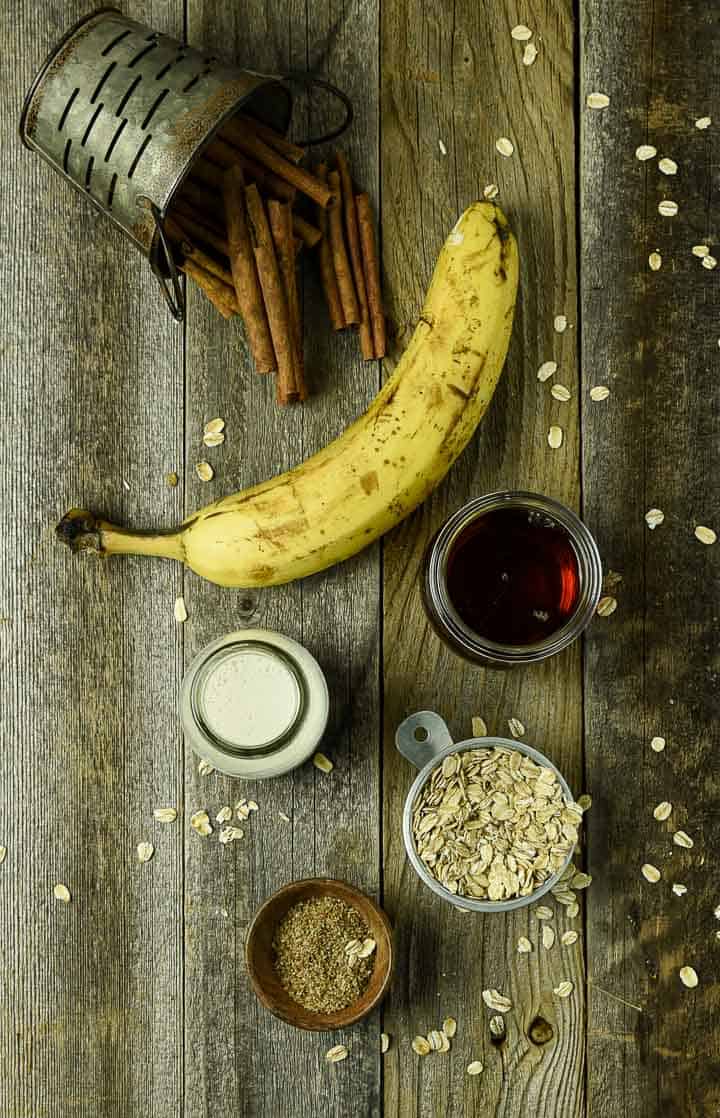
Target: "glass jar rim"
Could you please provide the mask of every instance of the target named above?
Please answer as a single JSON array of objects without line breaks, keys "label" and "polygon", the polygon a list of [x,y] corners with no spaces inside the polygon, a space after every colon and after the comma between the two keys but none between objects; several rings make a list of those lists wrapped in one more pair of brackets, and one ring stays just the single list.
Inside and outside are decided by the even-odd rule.
[{"label": "glass jar rim", "polygon": [[[500,491],[472,499],[455,512],[440,529],[432,545],[427,570],[428,589],[442,623],[456,642],[470,653],[507,666],[536,662],[556,654],[573,642],[585,629],[594,615],[601,594],[602,578],[602,564],[595,539],[580,518],[567,506],[542,494],[521,490]],[[469,524],[496,508],[532,508],[546,514],[565,530],[578,560],[581,594],[575,610],[566,623],[545,639],[530,645],[501,644],[483,637],[466,625],[451,602],[447,588],[446,570],[448,557],[453,544],[459,535]]]}]

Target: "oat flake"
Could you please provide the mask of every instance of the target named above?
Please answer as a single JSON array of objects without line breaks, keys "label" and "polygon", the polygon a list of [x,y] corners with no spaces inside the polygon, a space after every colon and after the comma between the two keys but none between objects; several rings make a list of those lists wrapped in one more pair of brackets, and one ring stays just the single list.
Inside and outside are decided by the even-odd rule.
[{"label": "oat flake", "polygon": [[210,481],[214,475],[214,471],[212,467],[208,462],[203,460],[199,462],[195,465],[195,470],[199,479],[204,482]]},{"label": "oat flake", "polygon": [[188,617],[187,609],[185,603],[184,597],[181,596],[176,599],[174,606],[174,617],[177,623],[184,623]]},{"label": "oat flake", "polygon": [[533,34],[532,30],[526,26],[521,24],[518,24],[512,28],[511,33],[512,38],[517,41],[525,42],[531,39]]},{"label": "oat flake", "polygon": [[561,447],[563,440],[563,432],[562,428],[556,425],[554,425],[549,428],[547,439],[549,446],[553,449],[558,449]]},{"label": "oat flake", "polygon": [[449,1017],[443,1020],[442,1030],[446,1037],[452,1038],[456,1035],[457,1027],[457,1023],[455,1019],[451,1017]]},{"label": "oat flake", "polygon": [[369,937],[362,941],[361,945],[357,953],[360,958],[368,958],[376,949],[376,941]]},{"label": "oat flake", "polygon": [[347,1058],[349,1052],[346,1046],[342,1044],[337,1044],[326,1052],[326,1060],[331,1063],[341,1062]]},{"label": "oat flake", "polygon": [[423,1036],[418,1035],[413,1040],[411,1046],[415,1053],[420,1056],[425,1056],[429,1054],[431,1050],[431,1047],[427,1039]]},{"label": "oat flake", "polygon": [[63,883],[59,883],[54,886],[53,891],[54,897],[64,903],[69,903],[71,899],[71,895],[67,886]]},{"label": "oat flake", "polygon": [[617,599],[609,595],[601,598],[596,609],[597,614],[602,617],[607,617],[614,613],[617,608]]},{"label": "oat flake", "polygon": [[199,775],[203,777],[215,772],[215,768],[206,760],[203,757],[198,764],[198,771]]},{"label": "oat flake", "polygon": [[702,266],[709,270],[713,270],[717,265],[717,259],[713,256],[708,254],[702,258]]},{"label": "oat flake", "polygon": [[670,217],[675,216],[678,212],[678,207],[677,203],[671,200],[665,199],[658,204],[658,212],[663,216]]},{"label": "oat flake", "polygon": [[551,394],[554,399],[565,403],[571,399],[571,392],[566,386],[559,384],[554,384],[551,388]]},{"label": "oat flake", "polygon": [[592,882],[592,875],[582,872],[580,872],[575,874],[571,880],[570,885],[573,890],[580,890],[588,887]]},{"label": "oat flake", "polygon": [[563,314],[555,315],[553,326],[556,333],[564,333],[568,325],[567,317]]},{"label": "oat flake", "polygon": [[689,966],[685,966],[680,969],[679,974],[681,981],[686,987],[691,988],[697,987],[699,979],[697,974],[693,967]]},{"label": "oat flake", "polygon": [[687,892],[687,888],[684,884],[680,883],[674,883],[672,886],[672,892],[677,896],[684,896]]},{"label": "oat flake", "polygon": [[646,161],[655,157],[657,153],[657,149],[651,145],[640,145],[635,152],[636,158],[641,161]]},{"label": "oat flake", "polygon": [[579,905],[576,901],[571,904],[567,906],[566,912],[569,919],[574,919],[578,916],[579,912]]},{"label": "oat flake", "polygon": [[474,738],[480,738],[488,736],[488,728],[483,718],[479,716],[474,716],[471,721],[471,733]]},{"label": "oat flake", "polygon": [[517,945],[517,952],[520,954],[531,953],[533,949],[531,941],[526,937],[522,936],[518,938]]},{"label": "oat flake", "polygon": [[529,42],[525,47],[522,58],[523,65],[527,67],[533,65],[538,55],[538,49],[534,42]]},{"label": "oat flake", "polygon": [[225,433],[208,433],[203,436],[203,444],[208,448],[216,447],[223,444],[225,440]]},{"label": "oat flake", "polygon": [[283,822],[287,823],[291,823],[290,817],[285,813],[281,811],[278,811],[278,816]]},{"label": "oat flake", "polygon": [[673,843],[679,847],[686,849],[692,849],[694,846],[694,841],[684,830],[678,830],[673,835]]},{"label": "oat flake", "polygon": [[205,837],[209,836],[213,831],[212,825],[210,824],[208,812],[204,810],[194,812],[190,819],[190,824],[197,833]]},{"label": "oat flake", "polygon": [[705,244],[693,245],[691,250],[693,255],[697,257],[702,258],[708,255],[710,251],[709,246]]},{"label": "oat flake", "polygon": [[553,918],[553,911],[549,906],[543,905],[537,905],[533,910],[535,917],[539,920],[547,920]]},{"label": "oat flake", "polygon": [[447,155],[447,148],[443,141],[440,138],[438,142],[440,152],[443,156]]},{"label": "oat flake", "polygon": [[219,417],[210,420],[205,424],[203,433],[206,435],[215,435],[223,432],[225,427],[225,420]]},{"label": "oat flake", "polygon": [[572,993],[574,986],[572,982],[567,980],[560,983],[557,987],[552,990],[554,994],[559,997],[566,998]]},{"label": "oat flake", "polygon": [[656,250],[649,255],[648,259],[648,263],[651,270],[656,271],[660,270],[662,263],[662,255]]},{"label": "oat flake", "polygon": [[482,991],[482,997],[485,1004],[491,1009],[500,1013],[507,1013],[513,1007],[510,999],[501,994],[498,990],[494,989],[486,989]]},{"label": "oat flake", "polygon": [[702,525],[697,525],[694,531],[695,537],[702,543],[706,545],[711,545],[715,543],[717,539],[717,533],[712,529]]},{"label": "oat flake", "polygon": [[661,877],[661,873],[656,867],[648,863],[644,863],[641,868],[641,871],[646,880],[651,883],[657,883]]},{"label": "oat flake", "polygon": [[649,528],[653,530],[658,526],[663,523],[665,516],[662,510],[655,508],[651,508],[645,515],[645,520]]},{"label": "oat flake", "polygon": [[333,762],[322,753],[317,751],[313,757],[313,765],[320,771],[327,774],[333,770],[334,766]]},{"label": "oat flake", "polygon": [[712,118],[708,116],[704,116],[695,120],[695,127],[699,130],[704,130],[711,126]]},{"label": "oat flake", "polygon": [[537,379],[542,382],[546,381],[556,373],[558,366],[555,361],[547,361],[542,363],[537,372]]},{"label": "oat flake", "polygon": [[244,838],[244,830],[236,826],[227,826],[222,828],[219,834],[219,841],[222,845],[226,845],[232,842]]},{"label": "oat flake", "polygon": [[596,402],[602,401],[608,398],[610,394],[610,389],[606,386],[598,385],[592,387],[590,391],[590,399]]},{"label": "oat flake", "polygon": [[432,1029],[426,1037],[432,1051],[441,1051],[443,1046],[443,1036],[440,1030]]},{"label": "oat flake", "polygon": [[561,944],[564,946],[569,946],[575,944],[578,939],[578,933],[573,930],[566,930],[561,937]]},{"label": "oat flake", "polygon": [[589,794],[585,793],[578,797],[577,804],[583,812],[587,811],[592,805],[592,798]]},{"label": "oat flake", "polygon": [[496,198],[499,193],[499,189],[497,185],[493,183],[486,185],[483,190],[483,197],[487,200],[492,200]]},{"label": "oat flake", "polygon": [[137,846],[137,855],[140,863],[146,863],[153,857],[154,851],[154,846],[148,842],[140,842]]},{"label": "oat flake", "polygon": [[550,950],[553,946],[555,942],[555,932],[551,925],[544,924],[542,930],[542,942],[543,946],[546,950]]},{"label": "oat flake", "polygon": [[592,109],[603,109],[608,107],[610,103],[610,99],[606,94],[599,92],[591,92],[586,99],[586,106]]},{"label": "oat flake", "polygon": [[232,819],[233,812],[230,806],[226,805],[219,810],[216,816],[216,821],[219,825],[225,823]]},{"label": "oat flake", "polygon": [[513,737],[517,739],[522,738],[525,733],[525,727],[519,719],[513,717],[508,720],[508,726]]},{"label": "oat flake", "polygon": [[676,162],[670,158],[664,157],[659,160],[658,167],[661,173],[670,176],[677,174],[678,166]]},{"label": "oat flake", "polygon": [[384,1054],[389,1050],[390,1044],[390,1035],[384,1032],[380,1036],[380,1043],[381,1053]]},{"label": "oat flake", "polygon": [[658,803],[653,812],[653,815],[656,820],[661,821],[667,820],[672,812],[672,803],[665,801]]},{"label": "oat flake", "polygon": [[483,1066],[482,1062],[476,1060],[468,1064],[467,1069],[467,1074],[470,1076],[476,1076],[481,1074],[483,1070]]},{"label": "oat flake", "polygon": [[175,821],[177,817],[177,810],[172,807],[162,807],[154,809],[153,814],[156,821],[163,823],[171,823]]},{"label": "oat flake", "polygon": [[495,144],[496,149],[499,154],[505,157],[511,157],[514,152],[514,146],[510,140],[506,137],[500,137]]},{"label": "oat flake", "polygon": [[661,752],[665,749],[666,741],[663,737],[657,736],[653,737],[650,744],[653,751],[657,752]]}]

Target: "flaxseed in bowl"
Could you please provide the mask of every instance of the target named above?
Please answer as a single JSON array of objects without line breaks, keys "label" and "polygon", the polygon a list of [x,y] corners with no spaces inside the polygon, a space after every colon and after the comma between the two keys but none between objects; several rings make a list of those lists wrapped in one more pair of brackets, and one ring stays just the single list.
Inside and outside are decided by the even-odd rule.
[{"label": "flaxseed in bowl", "polygon": [[408,857],[421,879],[439,896],[458,907],[477,912],[504,912],[529,905],[557,886],[571,862],[578,839],[583,810],[575,801],[566,780],[552,762],[538,751],[518,741],[495,737],[475,738],[454,744],[443,721],[431,712],[420,712],[405,721],[397,732],[398,749],[421,769],[407,796],[403,817],[403,834]]}]

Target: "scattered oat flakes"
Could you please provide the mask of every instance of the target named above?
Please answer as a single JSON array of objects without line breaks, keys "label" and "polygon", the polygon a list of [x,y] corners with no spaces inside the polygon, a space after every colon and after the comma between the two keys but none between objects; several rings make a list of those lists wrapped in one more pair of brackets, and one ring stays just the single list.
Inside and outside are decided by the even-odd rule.
[{"label": "scattered oat flakes", "polygon": [[201,758],[198,764],[198,772],[200,776],[206,776],[215,772],[215,768],[205,759]]},{"label": "scattered oat flakes", "polygon": [[451,1047],[449,1039],[443,1031],[440,1032],[441,1044],[438,1050],[442,1053],[449,1052]]},{"label": "scattered oat flakes", "polygon": [[662,510],[655,508],[651,508],[645,515],[645,520],[649,528],[653,530],[658,526],[663,523],[665,516]]},{"label": "scattered oat flakes", "polygon": [[207,811],[203,810],[198,810],[190,817],[190,824],[197,833],[205,837],[213,833],[213,829],[210,823]]},{"label": "scattered oat flakes", "polygon": [[543,905],[536,905],[533,910],[535,917],[539,920],[548,920],[553,918],[553,911],[549,906]]},{"label": "scattered oat flakes", "polygon": [[711,545],[715,543],[717,539],[717,533],[712,529],[702,525],[695,526],[694,534],[697,539],[702,543],[706,545]]},{"label": "scattered oat flakes", "polygon": [[693,246],[692,247],[691,253],[697,257],[702,258],[708,255],[710,251],[709,246],[705,244],[698,244]]},{"label": "scattered oat flakes", "polygon": [[313,755],[313,763],[316,768],[322,772],[327,774],[333,770],[334,766],[333,762],[322,753],[318,752]]},{"label": "scattered oat flakes", "polygon": [[649,254],[648,260],[648,264],[651,270],[656,271],[660,270],[662,263],[662,256],[657,250]]},{"label": "scattered oat flakes", "polygon": [[699,118],[695,120],[695,127],[699,130],[704,130],[711,126],[712,118],[708,116],[704,116]]},{"label": "scattered oat flakes", "polygon": [[561,944],[564,946],[569,946],[575,944],[578,939],[578,933],[572,929],[564,932],[561,937]]},{"label": "scattered oat flakes", "polygon": [[510,999],[501,994],[498,990],[494,989],[486,989],[482,991],[482,998],[486,1005],[491,1009],[501,1013],[508,1013],[512,1007]]},{"label": "scattered oat flakes", "polygon": [[713,256],[708,254],[702,258],[701,262],[703,267],[709,270],[713,270],[717,265],[717,259]]},{"label": "scattered oat flakes", "polygon": [[483,190],[483,196],[487,201],[492,200],[496,198],[499,193],[499,189],[497,185],[493,183],[486,185]]},{"label": "scattered oat flakes", "polygon": [[561,447],[563,440],[563,432],[562,428],[556,425],[552,425],[549,430],[547,438],[549,446],[554,449],[557,449]]},{"label": "scattered oat flakes", "polygon": [[587,811],[592,805],[592,798],[589,794],[585,793],[578,797],[577,804],[583,812]]},{"label": "scattered oat flakes", "polygon": [[438,142],[440,152],[443,156],[447,155],[447,148],[443,141],[440,138]]},{"label": "scattered oat flakes", "polygon": [[527,67],[533,65],[538,55],[538,49],[535,43],[531,42],[528,42],[524,49],[522,59],[523,64]]},{"label": "scattered oat flakes", "polygon": [[259,807],[256,801],[250,799],[247,803],[247,807],[250,812],[259,812]]},{"label": "scattered oat flakes", "polygon": [[597,614],[602,617],[607,617],[614,613],[617,608],[617,599],[611,595],[606,595],[599,600],[596,610]]},{"label": "scattered oat flakes", "polygon": [[471,730],[473,738],[479,738],[486,737],[488,734],[487,726],[483,718],[479,716],[473,716],[471,723]]},{"label": "scattered oat flakes", "polygon": [[679,974],[681,981],[686,987],[691,988],[697,987],[699,979],[697,974],[693,967],[689,966],[685,966],[680,969]]},{"label": "scattered oat flakes", "polygon": [[506,137],[500,137],[495,144],[496,149],[499,154],[505,157],[511,157],[514,152],[514,144]]},{"label": "scattered oat flakes", "polygon": [[172,488],[177,487],[178,483],[178,474],[172,470],[165,475],[165,481],[168,486]]},{"label": "scattered oat flakes", "polygon": [[533,34],[532,30],[523,24],[518,24],[511,29],[511,37],[517,41],[525,42],[530,40]]},{"label": "scattered oat flakes", "polygon": [[551,394],[554,399],[565,403],[571,399],[571,392],[566,386],[559,384],[554,384],[551,388]]},{"label": "scattered oat flakes", "polygon": [[563,314],[559,314],[555,316],[553,325],[556,333],[564,333],[568,325],[567,317]]},{"label": "scattered oat flakes", "polygon": [[175,821],[177,817],[177,810],[172,807],[161,807],[153,810],[153,815],[156,821],[163,823],[171,823]]},{"label": "scattered oat flakes", "polygon": [[211,465],[207,461],[203,460],[195,464],[195,470],[197,475],[200,480],[206,482],[211,480],[214,475],[214,471]]},{"label": "scattered oat flakes", "polygon": [[225,420],[219,417],[210,420],[205,424],[203,432],[204,435],[215,435],[223,432],[225,428]]},{"label": "scattered oat flakes", "polygon": [[380,1043],[381,1053],[384,1054],[389,1050],[390,1044],[390,1035],[384,1032],[380,1036]]},{"label": "scattered oat flakes", "polygon": [[442,1030],[446,1037],[451,1039],[456,1035],[457,1027],[457,1023],[455,1019],[451,1017],[449,1017],[443,1020]]},{"label": "scattered oat flakes", "polygon": [[427,1056],[431,1050],[430,1045],[426,1037],[418,1035],[413,1040],[411,1046],[413,1050],[418,1056]]},{"label": "scattered oat flakes", "polygon": [[672,892],[677,896],[684,896],[687,892],[687,888],[684,884],[680,883],[674,883],[672,886]]},{"label": "scattered oat flakes", "polygon": [[555,942],[555,932],[552,926],[548,924],[544,924],[542,928],[542,942],[543,946],[546,950],[550,950],[553,946]]},{"label": "scattered oat flakes", "polygon": [[443,1037],[441,1031],[433,1029],[427,1034],[427,1040],[432,1051],[441,1051],[443,1046]]},{"label": "scattered oat flakes", "polygon": [[592,882],[592,875],[583,872],[579,872],[574,875],[571,880],[570,885],[573,890],[581,890],[587,888]]},{"label": "scattered oat flakes", "polygon": [[590,399],[596,402],[602,401],[608,398],[610,394],[610,389],[606,386],[598,385],[592,387],[590,391]]},{"label": "scattered oat flakes", "polygon": [[717,905],[714,910],[713,914],[716,919],[720,920],[720,905]]},{"label": "scattered oat flakes", "polygon": [[219,810],[216,816],[216,822],[219,824],[223,824],[232,819],[233,812],[230,806],[226,805]]},{"label": "scattered oat flakes", "polygon": [[504,1018],[500,1015],[495,1015],[490,1018],[489,1025],[490,1035],[497,1040],[501,1039],[505,1036],[506,1028]]},{"label": "scattered oat flakes", "polygon": [[574,986],[572,982],[568,980],[564,980],[557,987],[553,989],[553,993],[559,997],[566,998],[572,993]]},{"label": "scattered oat flakes", "polygon": [[661,172],[666,175],[671,176],[676,174],[678,169],[677,163],[669,157],[664,157],[659,160],[658,167]]},{"label": "scattered oat flakes", "polygon": [[556,362],[551,360],[542,363],[537,372],[537,377],[539,381],[544,382],[554,375],[556,373],[558,366]]},{"label": "scattered oat flakes", "polygon": [[676,202],[666,199],[662,199],[658,206],[658,212],[663,216],[670,217],[675,216],[678,212],[678,206]]},{"label": "scattered oat flakes", "polygon": [[520,954],[531,953],[533,949],[531,941],[525,936],[518,937],[517,946],[517,952]]},{"label": "scattered oat flakes", "polygon": [[657,150],[654,146],[645,144],[638,147],[635,152],[636,158],[641,161],[646,161],[655,157],[657,153]]},{"label": "scattered oat flakes", "polygon": [[4,846],[0,846],[0,865],[5,861],[7,853],[7,848]]},{"label": "scattered oat flakes", "polygon": [[653,812],[653,815],[656,820],[661,821],[667,820],[672,812],[672,803],[665,801],[658,803]]},{"label": "scattered oat flakes", "polygon": [[154,846],[148,842],[140,842],[137,846],[137,855],[140,863],[146,863],[153,857],[154,851]]},{"label": "scattered oat flakes", "polygon": [[519,719],[513,717],[508,720],[508,726],[512,736],[517,739],[522,738],[525,733],[525,727]]},{"label": "scattered oat flakes", "polygon": [[227,826],[222,828],[219,834],[219,841],[222,845],[226,845],[231,842],[244,838],[244,832],[241,828],[234,826]]},{"label": "scattered oat flakes", "polygon": [[212,448],[221,445],[225,442],[225,434],[221,432],[219,433],[208,433],[203,436],[203,444],[207,447]]},{"label": "scattered oat flakes", "polygon": [[245,800],[241,800],[236,803],[234,809],[238,819],[245,821],[249,818],[250,810]]},{"label": "scattered oat flakes", "polygon": [[566,913],[569,919],[574,919],[578,916],[579,912],[579,905],[577,902],[573,902],[573,903],[567,906]]},{"label": "scattered oat flakes", "polygon": [[290,817],[285,813],[281,811],[278,811],[278,816],[283,822],[287,823],[291,823]]},{"label": "scattered oat flakes", "polygon": [[183,623],[187,620],[188,615],[184,597],[182,596],[176,598],[174,606],[174,617],[177,623]]},{"label": "scattered oat flakes", "polygon": [[656,867],[648,863],[644,863],[641,868],[641,871],[646,880],[651,883],[657,883],[661,877],[661,873]]},{"label": "scattered oat flakes", "polygon": [[55,898],[65,903],[69,903],[71,899],[71,895],[67,886],[63,883],[59,883],[54,886],[53,893]]},{"label": "scattered oat flakes", "polygon": [[483,1070],[483,1065],[481,1061],[476,1060],[469,1063],[467,1067],[467,1074],[470,1076],[476,1076],[481,1074]]},{"label": "scattered oat flakes", "polygon": [[652,750],[656,752],[661,752],[665,749],[666,743],[665,737],[656,736],[652,738],[650,745]]},{"label": "scattered oat flakes", "polygon": [[340,1062],[346,1059],[349,1053],[348,1048],[341,1043],[330,1048],[326,1054],[326,1060],[331,1063],[335,1063]]},{"label": "scattered oat flakes", "polygon": [[587,107],[594,109],[603,109],[609,107],[610,99],[606,94],[599,92],[592,92],[587,95],[586,102]]},{"label": "scattered oat flakes", "polygon": [[692,849],[694,845],[694,841],[684,830],[678,830],[673,835],[673,843],[679,847],[686,849]]}]

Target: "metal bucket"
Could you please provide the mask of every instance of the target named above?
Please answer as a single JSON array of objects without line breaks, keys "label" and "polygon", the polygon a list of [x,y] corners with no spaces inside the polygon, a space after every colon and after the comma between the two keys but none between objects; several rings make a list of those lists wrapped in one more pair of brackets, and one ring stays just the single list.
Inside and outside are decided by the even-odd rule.
[{"label": "metal bucket", "polygon": [[284,134],[292,113],[292,95],[280,76],[258,74],[220,63],[217,59],[126,17],[115,9],[101,9],[73,26],[49,55],[26,96],[19,125],[23,144],[35,151],[129,236],[150,262],[172,314],[180,321],[184,315],[183,296],[175,266],[161,223],[173,197],[199,153],[225,121],[245,105],[260,120]]},{"label": "metal bucket", "polygon": [[420,791],[435,770],[448,755],[470,749],[491,749],[498,746],[528,756],[539,765],[552,770],[567,802],[573,802],[574,798],[566,781],[554,764],[540,752],[516,740],[495,737],[473,738],[454,743],[447,725],[441,717],[432,711],[420,711],[406,718],[396,730],[396,747],[402,755],[420,770],[406,798],[402,822],[404,842],[408,858],[419,877],[436,895],[456,907],[468,911],[488,913],[507,912],[533,904],[558,885],[575,852],[571,848],[561,867],[529,895],[502,901],[486,901],[456,894],[443,886],[429,871],[417,853],[412,828],[413,807]]}]

